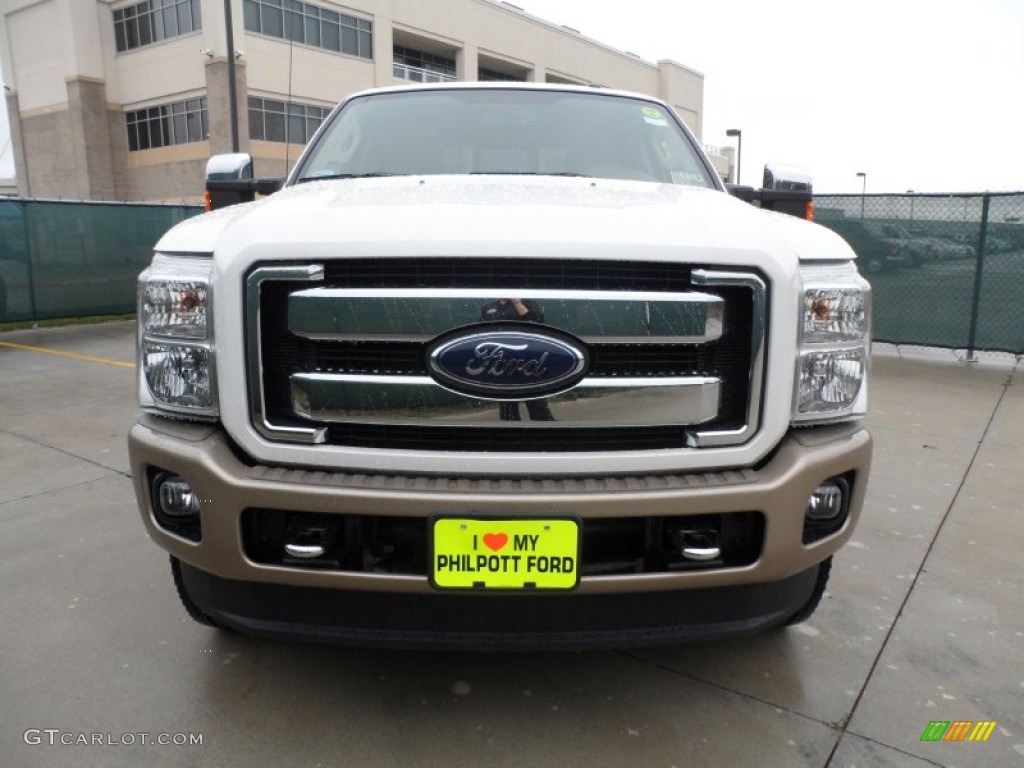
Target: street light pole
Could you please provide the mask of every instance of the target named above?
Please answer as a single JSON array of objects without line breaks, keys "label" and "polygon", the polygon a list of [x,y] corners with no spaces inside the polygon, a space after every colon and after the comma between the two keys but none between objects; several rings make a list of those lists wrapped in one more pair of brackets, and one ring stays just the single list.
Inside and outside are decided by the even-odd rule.
[{"label": "street light pole", "polygon": [[236,80],[235,53],[233,34],[233,24],[231,8],[231,0],[224,0],[224,10],[226,29],[227,56],[228,70],[229,112],[232,152],[237,153],[239,149]]},{"label": "street light pole", "polygon": [[734,137],[737,138],[737,149],[736,172],[735,184],[740,184],[741,172],[742,146],[742,131],[739,129],[728,129],[725,134],[730,138]]},{"label": "street light pole", "polygon": [[863,221],[865,214],[865,207],[866,185],[866,172],[859,172],[855,175],[862,179],[862,194],[861,217]]}]

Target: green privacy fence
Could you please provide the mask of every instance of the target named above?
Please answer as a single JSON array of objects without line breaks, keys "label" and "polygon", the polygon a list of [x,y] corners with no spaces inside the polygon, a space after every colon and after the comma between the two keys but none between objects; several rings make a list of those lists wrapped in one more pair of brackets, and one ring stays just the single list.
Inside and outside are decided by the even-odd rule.
[{"label": "green privacy fence", "polygon": [[956,194],[906,194],[894,195],[817,195],[815,221],[840,233],[858,252],[861,269],[873,286],[874,334],[877,341],[958,349],[1024,353],[1024,193]]},{"label": "green privacy fence", "polygon": [[138,273],[150,262],[153,246],[162,234],[174,224],[203,211],[195,206],[51,201],[0,198],[0,323],[16,321],[131,313],[135,311],[135,286]]},{"label": "green privacy fence", "polygon": [[[972,350],[990,350],[1024,354],[1024,193],[984,194],[820,195],[816,197],[816,221],[840,233],[855,249],[874,290],[875,337],[877,341]],[[201,212],[201,208],[183,206],[0,199],[0,322],[129,313],[135,311],[135,280],[150,259],[153,245],[171,225]]]}]

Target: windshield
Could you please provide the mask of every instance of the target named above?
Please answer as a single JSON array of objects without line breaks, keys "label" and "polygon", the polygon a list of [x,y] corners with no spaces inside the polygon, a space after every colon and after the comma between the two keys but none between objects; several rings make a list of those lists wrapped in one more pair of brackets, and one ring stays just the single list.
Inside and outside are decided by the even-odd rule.
[{"label": "windshield", "polygon": [[473,174],[566,175],[715,187],[708,170],[675,119],[656,103],[611,94],[503,89],[412,91],[374,94],[352,100],[331,122],[301,166],[297,181],[388,175]]}]

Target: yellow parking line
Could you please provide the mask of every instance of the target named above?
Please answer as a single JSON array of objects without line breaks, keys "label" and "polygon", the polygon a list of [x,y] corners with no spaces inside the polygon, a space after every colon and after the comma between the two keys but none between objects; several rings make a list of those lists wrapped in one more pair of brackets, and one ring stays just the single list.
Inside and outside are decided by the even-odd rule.
[{"label": "yellow parking line", "polygon": [[79,360],[100,363],[122,367],[135,368],[135,364],[106,358],[87,355],[47,348],[8,342],[0,341],[0,347],[7,347],[29,351],[47,353]]}]

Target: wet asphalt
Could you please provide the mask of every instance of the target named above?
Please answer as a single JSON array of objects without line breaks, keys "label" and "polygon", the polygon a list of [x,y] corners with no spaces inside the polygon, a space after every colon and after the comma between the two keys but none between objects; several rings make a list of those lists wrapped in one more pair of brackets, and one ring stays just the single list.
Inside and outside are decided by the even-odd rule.
[{"label": "wet asphalt", "polygon": [[[259,640],[195,625],[177,602],[166,555],[148,540],[137,512],[128,473],[125,434],[135,418],[134,325],[116,323],[0,334],[0,766],[437,766],[443,768],[491,766],[1024,766],[1024,392],[1024,365],[1010,356],[986,356],[972,364],[953,352],[875,348],[869,423],[876,441],[867,504],[852,542],[837,554],[828,591],[818,612],[805,624],[738,641],[623,652],[503,654],[423,653],[329,647]],[[932,721],[995,723],[987,741],[921,741]]]}]

